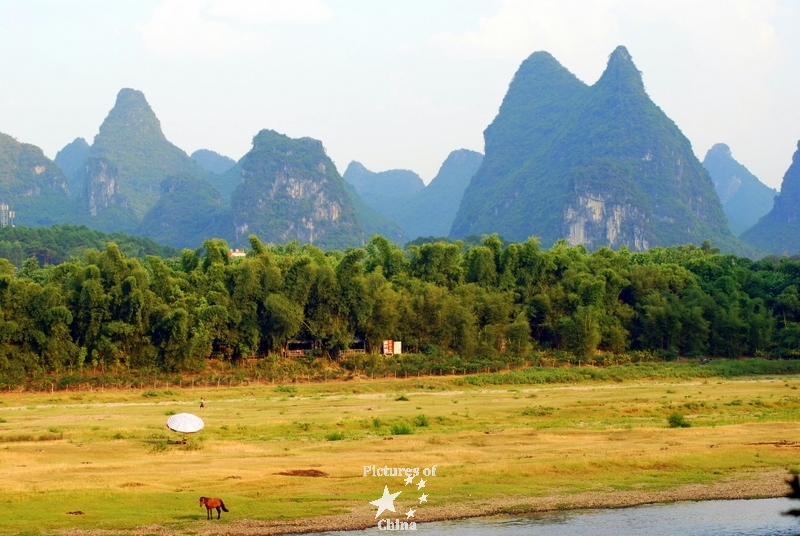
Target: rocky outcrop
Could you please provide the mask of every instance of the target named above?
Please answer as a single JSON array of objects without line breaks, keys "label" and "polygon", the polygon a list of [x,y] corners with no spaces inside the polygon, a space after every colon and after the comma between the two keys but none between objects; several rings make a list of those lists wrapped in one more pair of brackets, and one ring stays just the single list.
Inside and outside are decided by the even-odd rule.
[{"label": "rocky outcrop", "polygon": [[581,196],[570,202],[565,209],[563,234],[571,245],[586,244],[603,244],[613,248],[627,246],[637,250],[645,250],[649,248],[650,244],[647,238],[647,220],[640,210],[632,204],[619,204],[611,202],[607,203],[605,198],[601,195],[596,195],[592,197]]},{"label": "rocky outcrop", "polygon": [[95,157],[90,157],[85,165],[85,176],[89,177],[85,184],[86,189],[85,194],[91,216],[95,217],[102,211],[107,208],[112,204],[121,204],[125,209],[124,203],[119,196],[119,174],[117,168],[104,159]]}]

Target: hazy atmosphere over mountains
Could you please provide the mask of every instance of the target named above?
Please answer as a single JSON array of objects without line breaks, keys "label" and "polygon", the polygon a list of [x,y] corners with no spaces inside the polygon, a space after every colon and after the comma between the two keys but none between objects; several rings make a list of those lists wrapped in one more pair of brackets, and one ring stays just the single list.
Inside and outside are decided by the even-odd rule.
[{"label": "hazy atmosphere over mountains", "polygon": [[731,230],[737,236],[752,226],[764,215],[772,209],[774,199],[778,192],[764,184],[745,167],[733,158],[730,148],[726,144],[720,143],[713,146],[706,155],[703,165],[709,173],[728,219],[728,223]]},{"label": "hazy atmosphere over mountains", "polygon": [[[3,86],[2,111],[4,192],[20,224],[79,223],[103,230],[137,233],[180,247],[193,247],[212,235],[240,245],[249,229],[259,229],[267,242],[298,239],[329,247],[361,244],[374,232],[401,243],[425,236],[460,238],[494,232],[511,241],[538,235],[546,246],[561,238],[593,248],[605,245],[639,248],[709,239],[724,250],[758,254],[761,242],[750,234],[749,248],[735,238],[767,211],[786,167],[798,136],[797,72],[779,67],[800,62],[799,7],[790,2],[774,1],[694,6],[655,2],[635,7],[617,0],[582,10],[545,2],[409,3],[380,6],[318,0],[254,2],[239,0],[184,3],[174,0],[152,0],[124,7],[100,3],[84,6],[8,2],[0,7],[0,41],[20,52],[0,63]],[[21,78],[11,67],[14,60],[37,67]],[[279,139],[293,148],[271,153],[263,149]],[[314,80],[337,80],[326,92]],[[736,160],[724,149],[723,140],[736,148]],[[55,84],[40,77],[49,71],[60,79]],[[696,156],[707,150],[705,171]],[[62,42],[57,54],[46,43]],[[279,136],[267,144],[264,132]]]}]

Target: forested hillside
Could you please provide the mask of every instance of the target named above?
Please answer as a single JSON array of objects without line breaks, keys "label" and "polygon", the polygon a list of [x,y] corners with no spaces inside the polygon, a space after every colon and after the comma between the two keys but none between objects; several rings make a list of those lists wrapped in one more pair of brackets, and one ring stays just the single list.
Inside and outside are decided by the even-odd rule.
[{"label": "forested hillside", "polygon": [[55,265],[69,260],[74,257],[80,258],[87,249],[104,249],[109,242],[114,242],[124,255],[142,259],[148,255],[167,257],[179,255],[179,251],[171,247],[160,244],[146,238],[120,233],[103,233],[84,226],[68,225],[56,225],[50,228],[42,227],[0,227],[0,258],[10,261],[15,267],[20,268],[27,259],[34,259],[41,264]]},{"label": "forested hillside", "polygon": [[591,253],[583,246],[571,246],[562,241],[545,251],[535,239],[504,245],[497,236],[488,236],[479,244],[465,249],[461,243],[435,242],[403,249],[377,236],[363,248],[325,253],[310,245],[265,246],[254,236],[246,259],[230,260],[227,244],[217,239],[206,241],[204,250],[184,250],[180,257],[166,259],[150,255],[141,261],[127,256],[112,242],[102,251],[86,250],[81,257],[39,268],[29,261],[17,272],[9,262],[0,259],[0,385],[15,384],[27,375],[92,366],[103,369],[121,364],[133,369],[184,371],[201,369],[209,355],[229,360],[280,352],[291,339],[313,341],[317,353],[336,359],[355,339],[364,341],[367,352],[377,352],[383,339],[403,340],[404,349],[429,357],[448,355],[460,363],[506,355],[527,356],[539,348],[569,353],[573,362],[615,363],[643,354],[662,359],[686,356],[800,355],[800,261],[773,258],[757,261],[718,253],[708,245],[658,248],[638,253],[601,248]]},{"label": "forested hillside", "polygon": [[23,225],[38,226],[46,226],[81,219],[78,207],[68,196],[68,180],[58,165],[45,156],[39,147],[21,142],[10,136],[0,133],[0,200],[16,213],[16,223]]}]

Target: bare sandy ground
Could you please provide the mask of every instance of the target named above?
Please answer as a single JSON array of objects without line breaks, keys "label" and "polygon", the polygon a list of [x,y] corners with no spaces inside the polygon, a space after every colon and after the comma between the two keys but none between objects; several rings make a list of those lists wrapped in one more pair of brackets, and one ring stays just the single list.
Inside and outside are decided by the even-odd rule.
[{"label": "bare sandy ground", "polygon": [[[789,489],[786,483],[787,473],[783,470],[746,474],[709,485],[690,484],[659,491],[633,491],[589,492],[573,494],[555,494],[539,497],[496,497],[489,500],[464,501],[457,504],[420,509],[415,518],[419,530],[420,523],[504,514],[509,515],[551,511],[597,508],[617,508],[664,502],[682,501],[767,498],[785,496]],[[227,536],[266,536],[344,530],[364,529],[376,526],[374,508],[366,504],[356,508],[348,514],[297,519],[288,521],[236,520],[223,524],[210,521],[200,526],[195,525],[183,532],[158,525],[145,526],[129,531],[87,530],[75,530],[60,532],[65,536],[182,536],[189,533],[206,536],[223,534]],[[235,513],[223,514],[232,517]]]}]

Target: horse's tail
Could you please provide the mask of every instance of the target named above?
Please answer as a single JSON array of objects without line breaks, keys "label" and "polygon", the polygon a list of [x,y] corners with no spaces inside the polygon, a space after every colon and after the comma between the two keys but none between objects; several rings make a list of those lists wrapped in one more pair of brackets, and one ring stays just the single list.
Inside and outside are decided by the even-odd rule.
[{"label": "horse's tail", "polygon": [[223,501],[221,499],[220,501],[220,505],[221,509],[225,512],[228,512],[228,510],[225,506]]}]

